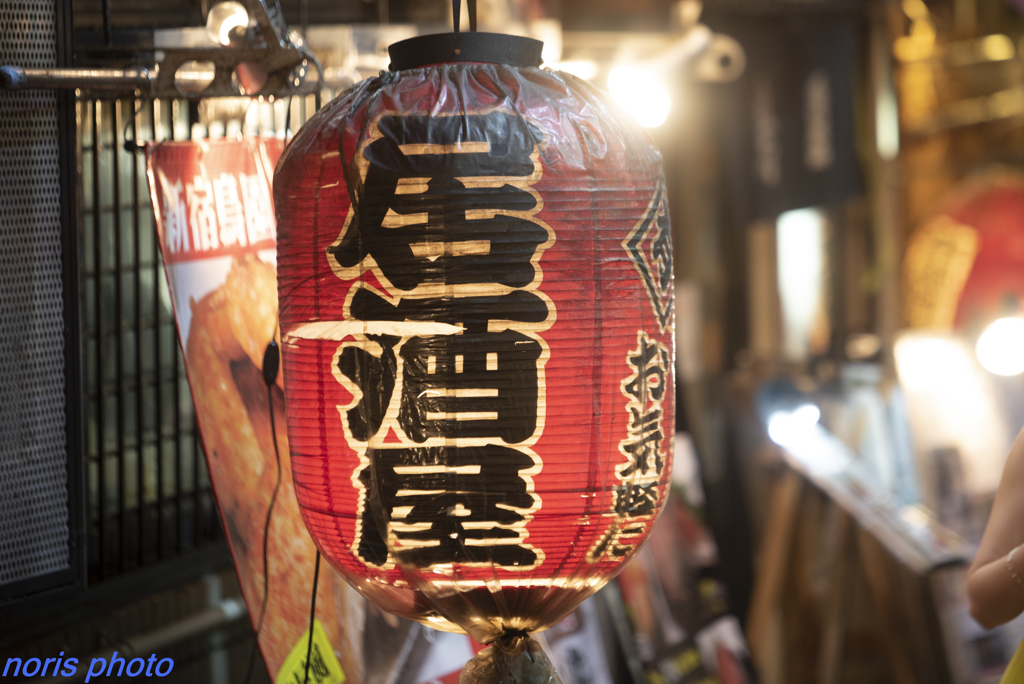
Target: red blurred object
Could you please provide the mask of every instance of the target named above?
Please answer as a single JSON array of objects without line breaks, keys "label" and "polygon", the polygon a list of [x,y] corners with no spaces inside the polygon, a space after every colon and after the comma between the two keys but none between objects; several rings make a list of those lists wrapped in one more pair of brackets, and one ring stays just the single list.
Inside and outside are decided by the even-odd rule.
[{"label": "red blurred object", "polygon": [[465,631],[486,644],[509,632],[542,630],[561,619],[616,574],[642,545],[667,496],[674,426],[672,250],[661,158],[646,134],[587,83],[557,72],[497,63],[467,62],[404,70],[362,82],[332,102],[307,123],[283,155],[273,182],[279,229],[279,289],[288,429],[298,499],[308,528],[327,559],[363,595],[394,614],[450,631]]},{"label": "red blurred object", "polygon": [[957,328],[983,326],[1000,317],[1019,314],[1024,294],[1024,178],[1015,175],[1001,174],[969,185],[951,201],[944,212],[958,223],[975,228],[979,237],[978,250],[971,270],[960,296],[954,324]]},{"label": "red blurred object", "polygon": [[743,667],[732,652],[723,644],[718,644],[715,649],[717,658],[718,675],[722,684],[749,684],[749,680],[745,672]]},{"label": "red blurred object", "polygon": [[945,329],[956,328],[975,335],[997,318],[1022,314],[1024,302],[1024,175],[1007,171],[998,171],[977,176],[962,183],[948,198],[940,211],[922,223],[912,236],[908,246],[905,268],[906,286],[906,318],[913,327]]}]

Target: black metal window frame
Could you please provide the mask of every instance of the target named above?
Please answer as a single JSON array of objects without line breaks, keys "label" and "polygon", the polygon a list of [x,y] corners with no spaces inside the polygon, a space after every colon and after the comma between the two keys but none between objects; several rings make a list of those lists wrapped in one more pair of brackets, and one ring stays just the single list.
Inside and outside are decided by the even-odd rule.
[{"label": "black metal window frame", "polygon": [[[0,588],[0,645],[47,631],[231,564],[199,439],[152,216],[143,154],[125,148],[125,140],[154,140],[162,113],[171,136],[190,137],[191,124],[198,119],[198,103],[185,101],[143,102],[134,98],[86,99],[71,91],[57,94],[60,143],[62,286],[64,304],[68,512],[70,568],[10,583]],[[58,66],[72,66],[71,0],[56,0]],[[143,449],[155,454],[156,466],[147,469]],[[151,365],[144,369],[143,347],[148,346]]]},{"label": "black metal window frame", "polygon": [[[231,565],[207,471],[152,214],[144,155],[124,143],[192,138],[192,126],[200,121],[201,101],[143,99],[140,93],[99,98],[76,91],[58,94],[60,153],[63,291],[65,329],[67,445],[70,568],[0,587],[0,647],[51,630]],[[74,55],[76,32],[71,20],[73,0],[57,0],[57,66],[99,65],[91,45]],[[262,110],[257,117],[259,134],[277,135],[289,118],[294,131],[315,109],[312,96],[287,99],[288,117],[272,106],[269,128]],[[131,58],[127,46],[115,46],[108,56],[116,61]],[[325,89],[324,102],[335,93]]]}]

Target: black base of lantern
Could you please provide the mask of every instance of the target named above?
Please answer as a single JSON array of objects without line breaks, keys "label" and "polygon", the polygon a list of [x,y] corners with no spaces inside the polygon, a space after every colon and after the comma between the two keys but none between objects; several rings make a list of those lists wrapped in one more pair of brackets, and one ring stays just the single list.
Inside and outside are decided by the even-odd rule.
[{"label": "black base of lantern", "polygon": [[420,36],[400,41],[389,46],[390,63],[389,70],[394,71],[416,68],[432,64],[459,62],[483,62],[505,64],[518,67],[539,67],[542,62],[541,54],[543,42],[531,38],[493,33],[470,32],[466,33],[449,33]]}]

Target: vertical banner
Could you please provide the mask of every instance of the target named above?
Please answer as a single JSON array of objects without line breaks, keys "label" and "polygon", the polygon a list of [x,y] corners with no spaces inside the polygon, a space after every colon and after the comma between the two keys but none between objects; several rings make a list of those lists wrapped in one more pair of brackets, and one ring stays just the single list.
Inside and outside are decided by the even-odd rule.
[{"label": "vertical banner", "polygon": [[[210,475],[253,628],[259,625],[267,592],[259,645],[273,682],[303,681],[308,640],[315,547],[302,522],[293,487],[280,371],[269,392],[262,371],[264,353],[270,341],[279,338],[277,319],[276,228],[271,189],[272,171],[284,147],[277,139],[166,142],[147,148],[147,169],[154,214],[189,381]],[[310,684],[362,683],[364,601],[333,572],[320,573]],[[271,414],[274,420],[279,456],[275,453]],[[265,533],[268,565],[265,575],[263,551]],[[277,496],[266,524],[276,486]]]},{"label": "vertical banner", "polygon": [[783,212],[806,207],[840,204],[865,192],[858,158],[854,99],[861,56],[863,21],[858,15],[823,15],[814,21],[793,21],[789,18],[719,16],[707,17],[710,25],[737,38],[747,53],[747,71],[724,103],[719,131],[729,162],[736,224],[745,225],[757,219],[771,219]]}]

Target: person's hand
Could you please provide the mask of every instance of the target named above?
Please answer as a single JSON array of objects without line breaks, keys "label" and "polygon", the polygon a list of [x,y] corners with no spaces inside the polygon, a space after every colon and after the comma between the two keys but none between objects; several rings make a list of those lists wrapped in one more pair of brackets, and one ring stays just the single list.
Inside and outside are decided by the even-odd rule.
[{"label": "person's hand", "polygon": [[971,614],[984,628],[989,629],[1009,621],[1024,611],[1024,551],[1019,550],[1024,543],[1024,432],[1018,437],[1010,451],[988,523],[976,557],[968,573],[967,588]]}]

